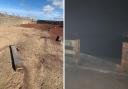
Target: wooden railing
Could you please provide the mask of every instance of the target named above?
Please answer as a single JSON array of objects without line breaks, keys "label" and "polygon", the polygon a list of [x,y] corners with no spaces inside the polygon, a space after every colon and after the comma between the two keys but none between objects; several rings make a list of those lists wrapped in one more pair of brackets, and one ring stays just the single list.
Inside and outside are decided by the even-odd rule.
[{"label": "wooden railing", "polygon": [[[80,40],[79,39],[76,39],[76,40],[67,40],[65,41],[65,54],[73,55],[73,59],[75,60],[75,63],[78,63],[80,59]],[[68,47],[70,47],[68,48]],[[70,48],[70,49],[69,48]]]}]

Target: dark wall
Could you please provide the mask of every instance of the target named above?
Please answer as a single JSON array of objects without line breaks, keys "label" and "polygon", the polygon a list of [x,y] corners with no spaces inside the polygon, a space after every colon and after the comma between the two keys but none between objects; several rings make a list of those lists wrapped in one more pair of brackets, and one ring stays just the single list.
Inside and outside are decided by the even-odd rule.
[{"label": "dark wall", "polygon": [[65,24],[65,30],[66,36],[65,34],[66,39],[71,39],[80,38],[81,42],[81,51],[85,53],[102,57],[107,57],[120,58],[121,56],[121,47],[123,40],[124,42],[124,37],[128,31],[128,2],[123,0],[65,0],[65,19],[66,17]]}]

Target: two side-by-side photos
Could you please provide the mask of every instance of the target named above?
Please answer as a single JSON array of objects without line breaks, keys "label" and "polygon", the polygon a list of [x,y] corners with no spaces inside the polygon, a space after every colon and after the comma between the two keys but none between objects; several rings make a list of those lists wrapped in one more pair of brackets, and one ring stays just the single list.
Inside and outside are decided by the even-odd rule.
[{"label": "two side-by-side photos", "polygon": [[0,89],[128,89],[128,25],[128,1],[122,0],[59,0],[0,0]]},{"label": "two side-by-side photos", "polygon": [[63,89],[63,13],[64,9],[63,7],[64,1],[62,0],[0,0],[0,89]]}]

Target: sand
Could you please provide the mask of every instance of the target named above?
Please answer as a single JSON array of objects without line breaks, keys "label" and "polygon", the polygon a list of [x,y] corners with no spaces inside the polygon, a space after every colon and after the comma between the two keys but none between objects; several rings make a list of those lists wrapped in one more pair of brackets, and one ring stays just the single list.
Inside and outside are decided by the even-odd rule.
[{"label": "sand", "polygon": [[[48,38],[52,35],[47,31],[45,30],[39,30],[36,28],[26,28],[18,26],[10,25],[12,26],[0,25],[0,89],[62,89],[63,87],[63,45],[56,41]],[[22,59],[23,66],[23,70],[18,71],[14,71],[12,67],[10,53],[8,45],[15,45],[19,50],[19,54]]]}]

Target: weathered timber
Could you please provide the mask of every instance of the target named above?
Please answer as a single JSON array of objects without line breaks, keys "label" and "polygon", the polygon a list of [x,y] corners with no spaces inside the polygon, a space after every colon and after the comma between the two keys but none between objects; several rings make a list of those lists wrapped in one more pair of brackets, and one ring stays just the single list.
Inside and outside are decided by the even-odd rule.
[{"label": "weathered timber", "polygon": [[124,42],[123,44],[122,51],[122,56],[121,63],[121,67],[123,71],[128,72],[128,43]]},{"label": "weathered timber", "polygon": [[[73,57],[76,63],[78,63],[80,60],[80,40],[78,39],[74,40],[66,40],[65,43],[65,47],[66,45],[65,49],[66,48],[65,50],[65,54],[69,54],[74,56]],[[72,47],[71,48],[73,49],[67,49],[66,47]]]},{"label": "weathered timber", "polygon": [[17,50],[17,49],[14,45],[11,45],[9,46],[10,50],[11,58],[12,64],[12,68],[16,71],[18,69],[22,69],[22,62]]}]

